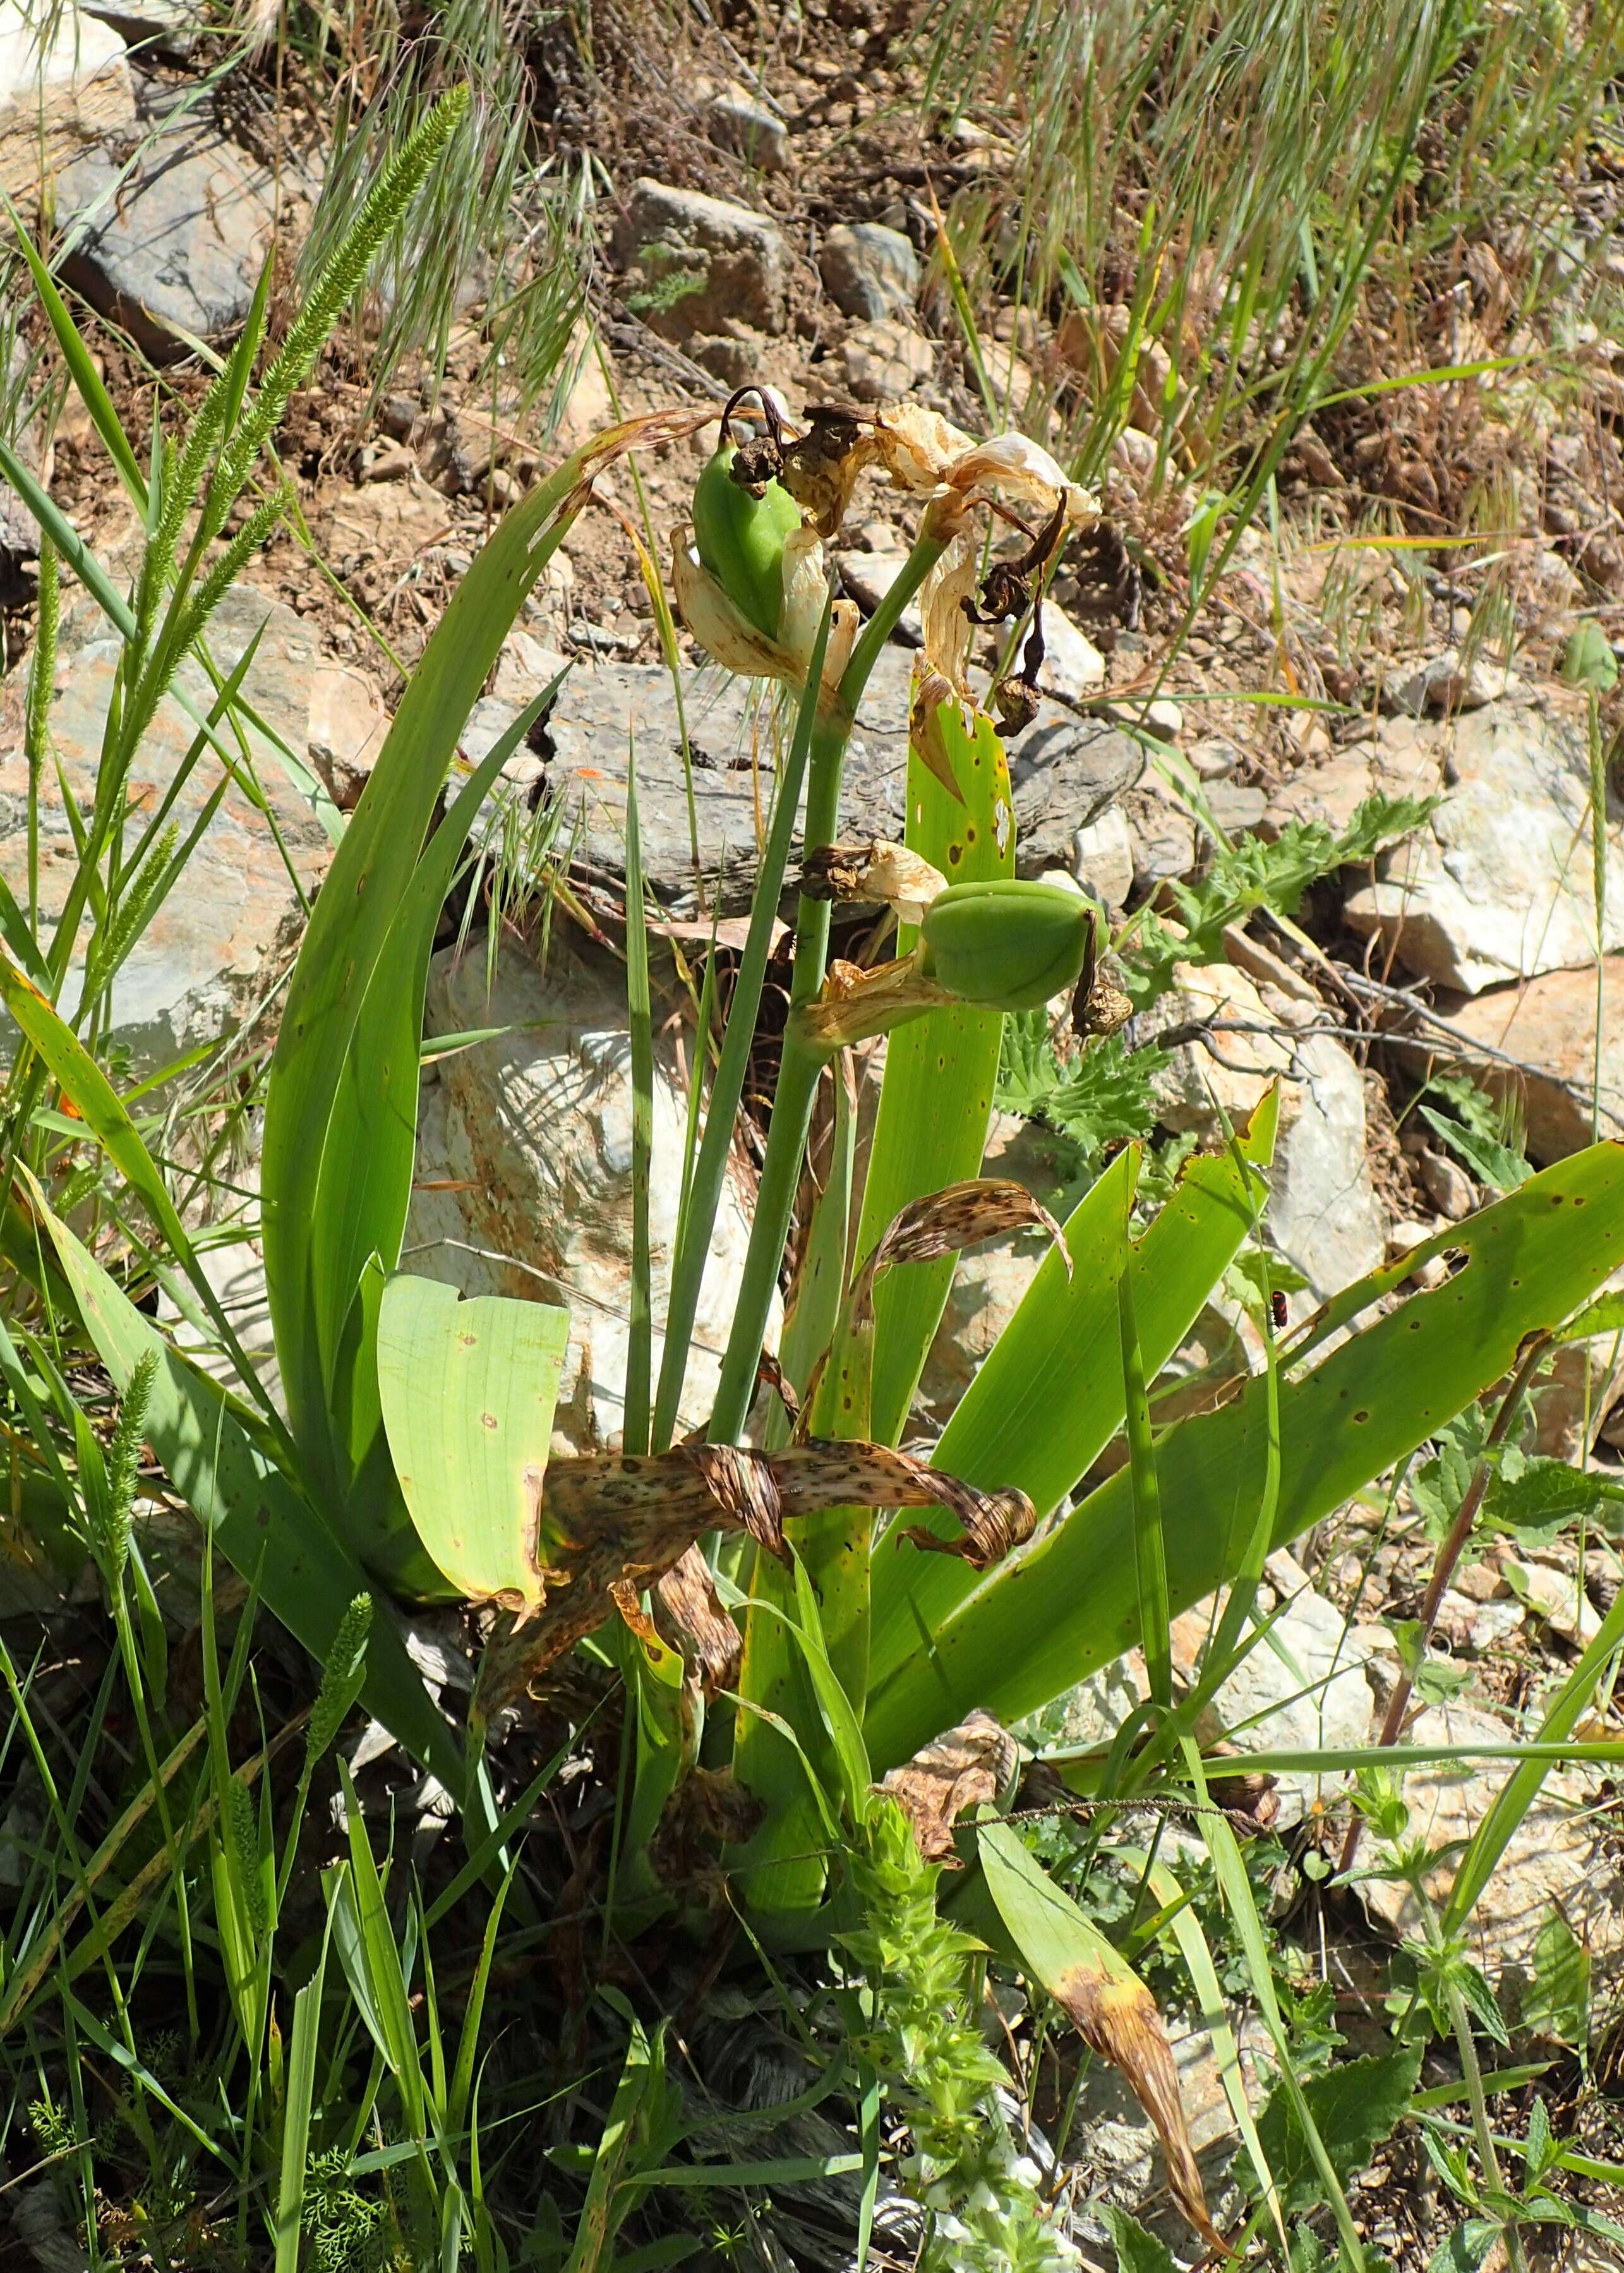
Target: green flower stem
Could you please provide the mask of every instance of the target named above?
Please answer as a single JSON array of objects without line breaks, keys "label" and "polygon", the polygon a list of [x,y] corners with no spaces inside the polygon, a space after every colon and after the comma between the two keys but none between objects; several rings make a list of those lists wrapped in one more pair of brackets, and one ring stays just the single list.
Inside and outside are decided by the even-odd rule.
[{"label": "green flower stem", "polygon": [[[710,1422],[712,1443],[736,1443],[750,1410],[772,1300],[784,1251],[818,1078],[826,1059],[798,1038],[793,1010],[818,995],[825,979],[831,904],[802,896],[798,901],[791,1002],[744,1273]],[[877,607],[855,647],[834,703],[813,726],[803,844],[804,857],[834,840],[836,834],[844,754],[858,705],[877,658],[909,601],[945,549],[945,540],[924,534],[916,543],[901,574]]]},{"label": "green flower stem", "polygon": [[[676,1429],[700,1288],[750,1055],[776,913],[813,737],[815,701],[804,695],[782,775],[737,979],[709,1097],[704,1130],[684,1204],[667,1306],[665,1333],[654,1422],[653,1449],[669,1448]],[[808,671],[814,686],[820,679],[830,619],[827,604]]]}]

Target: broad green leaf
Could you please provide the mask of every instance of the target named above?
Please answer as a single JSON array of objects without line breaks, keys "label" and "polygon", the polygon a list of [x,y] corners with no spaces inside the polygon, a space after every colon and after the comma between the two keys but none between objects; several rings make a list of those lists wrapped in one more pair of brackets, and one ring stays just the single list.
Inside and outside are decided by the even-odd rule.
[{"label": "broad green leaf", "polygon": [[1117,2254],[1119,2273],[1179,2273],[1177,2262],[1165,2244],[1125,2211],[1107,2203],[1101,2206],[1098,2212]]},{"label": "broad green leaf", "polygon": [[[1525,1334],[1558,1324],[1624,1261],[1624,1146],[1604,1144],[1560,1163],[1450,1233],[1466,1261],[1445,1285],[1379,1317],[1303,1372],[1287,1354],[1279,1399],[1281,1472],[1275,1545],[1291,1541],[1414,1449],[1511,1367]],[[905,1662],[870,1702],[866,1736],[881,1773],[978,1706],[1011,1722],[1048,1702],[1137,1639],[1132,1555],[1132,1484],[1126,1472],[1111,1478],[1018,1561],[1002,1569],[934,1636],[931,1654]],[[1243,1552],[1266,1468],[1269,1384],[1260,1376],[1220,1412],[1175,1424],[1156,1444],[1173,1614],[1213,1591]],[[1336,1306],[1352,1317],[1363,1308],[1351,1291]]]},{"label": "broad green leaf", "polygon": [[[932,1464],[984,1489],[1019,1486],[1043,1517],[1051,1512],[1123,1424],[1124,1398],[1119,1339],[1117,1277],[1123,1262],[1122,1204],[1137,1171],[1137,1152],[1124,1152],[1089,1190],[1063,1227],[1071,1274],[1052,1250],[1044,1257],[1025,1296],[943,1432]],[[1254,1224],[1260,1191],[1249,1192],[1231,1152],[1191,1159],[1171,1197],[1132,1250],[1135,1307],[1147,1377],[1153,1380],[1180,1343]],[[918,1553],[896,1540],[882,1541],[874,1557],[872,1681],[876,1690],[919,1647],[919,1631],[937,1632],[982,1582],[961,1559]],[[1266,1167],[1273,1153],[1278,1092],[1270,1090],[1239,1136],[1239,1151],[1254,1167]],[[925,1526],[947,1538],[948,1527],[928,1514]]]},{"label": "broad green leaf", "polygon": [[[857,1242],[860,1261],[907,1203],[978,1173],[983,1160],[999,1065],[1003,1014],[955,1007],[931,1012],[890,1035]],[[957,704],[949,702],[936,714],[964,803],[957,802],[909,745],[905,843],[955,883],[1014,876],[1014,820],[1006,753],[991,719],[978,714],[973,737],[966,737]],[[882,1443],[897,1443],[953,1279],[952,1257],[890,1275],[877,1289],[872,1435]],[[910,951],[917,934],[906,926],[899,934],[898,953]]]},{"label": "broad green leaf", "polygon": [[403,1273],[389,1280],[383,1295],[377,1337],[378,1380],[385,1429],[400,1488],[418,1535],[443,1574],[469,1598],[498,1599],[523,1614],[538,1608],[543,1593],[536,1560],[536,1530],[558,1380],[568,1335],[568,1312],[553,1306],[500,1296],[462,1300],[450,1285]]},{"label": "broad green leaf", "polygon": [[[1424,2047],[1418,2044],[1394,2054],[1340,2060],[1324,2074],[1302,2079],[1298,2087],[1325,2148],[1340,2178],[1345,2180],[1367,2164],[1375,2148],[1387,2140],[1407,2112],[1418,2080]],[[1257,2119],[1257,2131],[1269,2166],[1290,2214],[1316,2206],[1322,2199],[1318,2172],[1289,2094],[1278,2083]],[[1248,2172],[1248,2182],[1256,2189],[1255,2177]]]},{"label": "broad green leaf", "polygon": [[[292,979],[273,1061],[266,1102],[262,1182],[265,1254],[270,1304],[294,1434],[312,1471],[341,1502],[347,1480],[331,1414],[341,1341],[363,1267],[374,1252],[393,1267],[405,1220],[415,1135],[421,1006],[430,931],[422,911],[438,867],[448,877],[463,840],[432,848],[414,894],[429,822],[468,717],[520,607],[573,515],[561,512],[581,473],[584,454],[576,454],[509,513],[471,566],[420,659],[315,908]],[[459,800],[461,827],[473,817]]]},{"label": "broad green leaf", "polygon": [[[146,1415],[146,1438],[177,1489],[236,1570],[251,1582],[257,1575],[264,1602],[319,1663],[326,1662],[352,1598],[367,1587],[366,1573],[289,1482],[262,1453],[219,1384],[187,1366],[49,1208],[36,1185],[31,1192],[39,1219],[56,1247],[85,1325],[116,1386],[123,1392],[146,1352],[155,1352],[160,1364]],[[456,1744],[390,1619],[380,1612],[373,1622],[361,1694],[367,1708],[410,1753],[453,1789],[460,1789],[461,1767]]]},{"label": "broad green leaf", "polygon": [[1610,691],[1619,681],[1619,664],[1609,639],[1600,625],[1591,619],[1584,619],[1575,627],[1567,641],[1561,675],[1568,684],[1590,687],[1603,693]]}]

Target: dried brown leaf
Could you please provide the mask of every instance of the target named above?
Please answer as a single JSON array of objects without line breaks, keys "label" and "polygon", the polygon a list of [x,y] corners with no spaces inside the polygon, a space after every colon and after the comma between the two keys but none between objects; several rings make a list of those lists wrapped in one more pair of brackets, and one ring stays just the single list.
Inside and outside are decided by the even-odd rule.
[{"label": "dried brown leaf", "polygon": [[[616,1607],[638,1604],[642,1591],[659,1585],[663,1603],[705,1653],[727,1641],[719,1621],[726,1617],[687,1555],[702,1533],[715,1528],[744,1531],[767,1552],[787,1560],[784,1524],[842,1506],[945,1508],[966,1531],[971,1560],[1025,1540],[1036,1523],[1030,1503],[1020,1491],[984,1492],[936,1471],[909,1454],[866,1442],[834,1443],[814,1439],[771,1453],[737,1447],[691,1443],[656,1455],[602,1454],[555,1461],[545,1474],[540,1523],[542,1601],[524,1627],[491,1644],[481,1672],[482,1701],[487,1713],[513,1702]],[[670,1590],[662,1583],[681,1563],[685,1572]]]},{"label": "dried brown leaf", "polygon": [[978,1709],[917,1752],[910,1761],[887,1773],[878,1789],[895,1798],[908,1817],[923,1859],[962,1868],[954,1846],[954,1827],[961,1815],[980,1804],[995,1804],[1013,1779],[1020,1755],[1016,1741],[991,1714]]}]

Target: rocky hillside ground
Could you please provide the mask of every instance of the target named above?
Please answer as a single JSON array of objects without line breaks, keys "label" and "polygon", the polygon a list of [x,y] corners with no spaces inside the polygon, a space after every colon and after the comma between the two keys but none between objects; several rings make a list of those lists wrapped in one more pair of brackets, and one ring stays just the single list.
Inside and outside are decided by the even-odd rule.
[{"label": "rocky hillside ground", "polygon": [[[605,7],[580,46],[551,26],[529,52],[532,155],[586,186],[546,273],[548,349],[502,347],[525,256],[504,281],[477,260],[434,327],[370,302],[293,408],[280,446],[303,510],[228,602],[213,646],[225,668],[258,635],[248,689],[293,762],[264,764],[265,808],[228,797],[121,984],[117,1038],[134,1069],[199,1053],[179,1090],[194,1126],[217,1109],[223,1066],[251,1102],[234,1122],[232,1186],[252,1188],[254,1078],[274,1031],[277,994],[332,844],[319,806],[354,806],[423,641],[492,521],[561,454],[617,414],[770,384],[790,406],[917,400],[963,424],[1074,440],[1113,388],[1122,410],[1093,466],[1104,517],[1053,584],[1038,716],[1010,746],[1022,873],[1069,874],[1111,911],[1126,956],[1151,917],[1217,924],[1212,959],[1180,966],[1126,1031],[1149,1069],[1138,1125],[1166,1157],[1215,1141],[1278,1079],[1286,1107],[1268,1225],[1297,1317],[1376,1265],[1420,1249],[1419,1279],[1447,1272],[1447,1229],[1523,1173],[1624,1129],[1623,374],[1593,311],[1615,283],[1616,146],[1600,134],[1566,150],[1540,248],[1513,227],[1457,235],[1408,285],[1373,289],[1244,527],[1217,511],[1266,431],[1237,409],[1227,458],[1214,442],[1195,289],[1171,340],[1140,334],[1129,211],[1114,297],[1026,293],[996,261],[964,267],[1020,207],[1024,143],[997,102],[921,106],[921,53],[871,0],[809,0],[791,22],[697,6],[655,28]],[[508,644],[464,742],[475,761],[566,662],[573,667],[488,814],[486,870],[448,925],[429,994],[431,1033],[500,1032],[428,1066],[413,1254],[472,1291],[554,1289],[575,1313],[560,1427],[581,1448],[614,1439],[632,1261],[625,1010],[617,963],[627,749],[636,747],[646,864],[662,941],[653,1208],[656,1317],[696,1049],[693,1007],[707,955],[726,980],[764,827],[777,727],[768,705],[677,638],[677,679],[662,650],[659,561],[710,442],[705,435],[609,476]],[[284,311],[328,181],[333,83],[275,34],[243,51],[186,0],[113,0],[61,11],[41,93],[16,10],[0,22],[0,186],[64,251],[59,269],[131,433],[197,399],[207,356],[241,326],[273,247]],[[1216,1707],[1239,1746],[1361,1746],[1379,1729],[1434,1560],[1427,1491],[1400,1484],[1269,1564],[1278,1624]],[[1455,1572],[1437,1611],[1441,1677],[1409,1741],[1492,1744],[1538,1712],[1624,1581],[1613,1535],[1595,1525],[1499,1537]],[[1589,1951],[1594,1990],[1583,2025],[1545,2027],[1548,2078],[1605,2155],[1618,2142],[1578,2056],[1605,2040],[1624,1932],[1613,1786],[1577,1767],[1553,1774],[1477,1916],[1479,1963],[1504,2007],[1533,2021],[1556,1918]],[[1388,1954],[1417,1924],[1391,1880],[1327,1903],[1313,1868],[1342,1780],[1300,1774],[1271,1795],[1267,1831],[1280,1929],[1351,2036],[1381,2021]],[[115,573],[133,559],[134,518],[17,274],[9,313],[14,431],[86,542]],[[1570,1347],[1536,1403],[1537,1445],[1624,1487],[1624,1371],[1613,1334]],[[23,889],[23,685],[38,537],[10,495],[0,521],[7,676],[0,689],[0,871]],[[966,1261],[921,1390],[918,1433],[937,1426],[1037,1265],[1020,1242]],[[119,648],[71,579],[51,725],[66,783],[92,786]],[[898,834],[911,627],[906,619],[872,693],[850,769],[849,834]],[[1070,2127],[1083,2188],[1154,2215],[1162,2179],[1138,2108],[1095,2077]],[[1008,1077],[991,1153],[1048,1203],[1129,1128],[1077,1131]],[[1163,1384],[1165,1417],[1214,1399],[1257,1352],[1240,1287],[1228,1288]],[[1420,2164],[1372,2170],[1357,2196],[1374,2241],[1408,2266],[1446,2213]],[[739,1279],[759,1145],[743,1125],[696,1332],[719,1346]],[[1401,843],[1293,879],[1285,854],[1313,822],[1336,837],[1372,795],[1424,801]],[[878,484],[838,564],[842,588],[866,611],[897,573],[910,532]],[[1446,1760],[1410,1778],[1411,1817],[1438,1843],[1482,1816],[1497,1773]],[[215,1199],[218,1279],[253,1349],[266,1347],[253,1221]],[[1209,2037],[1193,2017],[1179,2046],[1197,2140],[1218,2168],[1234,2148]],[[1079,1691],[1045,1734],[1104,1744],[1144,1682],[1132,1659]],[[146,799],[174,781],[190,732],[168,709],[147,744]],[[42,904],[71,844],[61,793],[47,784]],[[1178,1671],[1195,1675],[1206,1613],[1179,1622]],[[1295,350],[1289,308],[1260,359],[1285,366]],[[1465,375],[1384,393],[1372,384],[1447,366]],[[175,816],[199,820],[209,784],[191,779]],[[1040,2114],[1067,2080],[1034,2077]]]}]

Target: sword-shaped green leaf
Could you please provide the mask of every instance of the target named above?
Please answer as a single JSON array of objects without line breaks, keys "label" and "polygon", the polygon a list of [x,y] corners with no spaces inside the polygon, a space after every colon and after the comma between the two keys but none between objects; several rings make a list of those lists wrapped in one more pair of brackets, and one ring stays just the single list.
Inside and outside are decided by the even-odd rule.
[{"label": "sword-shaped green leaf", "polygon": [[[1624,1144],[1597,1145],[1558,1164],[1453,1232],[1464,1262],[1443,1287],[1412,1297],[1300,1371],[1284,1352],[1279,1398],[1281,1465],[1275,1545],[1296,1537],[1411,1452],[1508,1369],[1526,1334],[1560,1325],[1624,1260]],[[866,1733],[878,1769],[888,1768],[977,1706],[1010,1722],[1047,1703],[1137,1639],[1131,1476],[1122,1471],[1091,1495],[1022,1559],[998,1573],[871,1700]],[[1258,1376],[1222,1411],[1175,1424],[1156,1444],[1172,1613],[1202,1599],[1236,1567],[1263,1483],[1269,1439],[1267,1379]],[[1360,1309],[1353,1294],[1338,1299],[1345,1317]],[[1367,1284],[1372,1299],[1387,1283],[1379,1272]]]},{"label": "sword-shaped green leaf", "polygon": [[[1045,1255],[1026,1294],[943,1432],[932,1463],[984,1489],[1019,1486],[1042,1518],[1053,1512],[1123,1424],[1124,1398],[1119,1339],[1118,1276],[1129,1252],[1146,1377],[1151,1381],[1182,1342],[1203,1304],[1252,1227],[1263,1193],[1231,1152],[1192,1159],[1168,1203],[1128,1251],[1122,1236],[1123,1200],[1137,1173],[1138,1149],[1129,1147],[1097,1179],[1064,1226],[1070,1274],[1057,1252]],[[876,1689],[957,1610],[982,1581],[958,1558],[921,1555],[882,1540],[874,1557],[871,1680]],[[1255,1109],[1236,1148],[1254,1173],[1271,1158],[1277,1118],[1277,1093],[1271,1090]],[[925,1517],[927,1527],[951,1535],[939,1518]]]},{"label": "sword-shaped green leaf", "polygon": [[[1002,1014],[955,1006],[931,1012],[890,1034],[856,1249],[860,1261],[908,1203],[978,1174],[991,1119],[1003,1025]],[[993,880],[1014,874],[1014,828],[1007,759],[992,720],[978,714],[973,735],[966,735],[957,702],[948,702],[936,715],[964,802],[956,801],[910,745],[908,764],[906,844],[954,883]],[[876,1441],[893,1444],[901,1437],[917,1384],[951,1287],[955,1258],[892,1274],[877,1291],[872,1432]],[[910,952],[917,933],[906,927],[899,934],[899,953]]]},{"label": "sword-shaped green leaf", "polygon": [[[36,1217],[53,1242],[87,1332],[117,1389],[125,1391],[143,1355],[151,1351],[160,1361],[145,1420],[146,1440],[175,1486],[239,1573],[258,1585],[266,1604],[320,1663],[327,1662],[351,1600],[369,1586],[364,1570],[258,1447],[226,1391],[181,1358],[48,1206],[39,1187],[27,1179]],[[361,1694],[368,1709],[403,1746],[454,1790],[461,1789],[462,1771],[456,1744],[389,1617],[375,1609]]]}]

